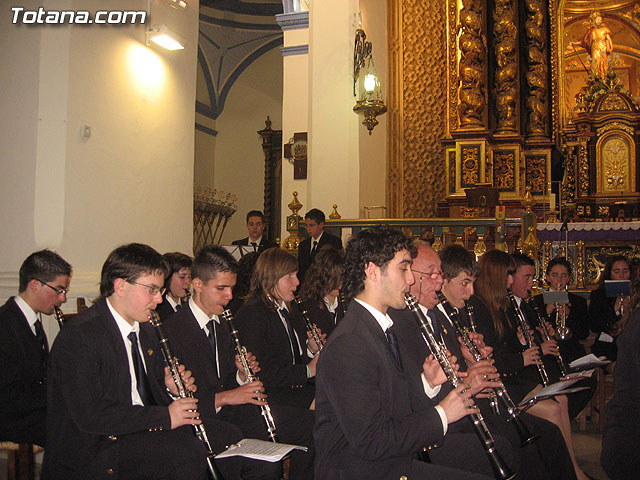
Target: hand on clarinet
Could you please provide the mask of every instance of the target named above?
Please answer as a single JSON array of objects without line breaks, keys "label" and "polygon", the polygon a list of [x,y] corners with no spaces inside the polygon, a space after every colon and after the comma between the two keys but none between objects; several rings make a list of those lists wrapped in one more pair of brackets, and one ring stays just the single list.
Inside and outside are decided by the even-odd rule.
[{"label": "hand on clarinet", "polygon": [[468,376],[465,381],[470,387],[470,391],[473,396],[488,388],[493,388],[501,385],[500,382],[493,381],[500,378],[496,368],[493,365],[493,360],[482,360],[475,363],[471,364],[467,370]]},{"label": "hand on clarinet", "polygon": [[247,384],[246,384],[231,390],[227,390],[216,393],[215,398],[215,403],[216,409],[226,405],[235,405],[252,404],[260,406],[265,404],[267,395],[264,392],[264,386],[262,382],[258,380]]},{"label": "hand on clarinet", "polygon": [[[255,355],[250,352],[246,352],[246,356],[249,367],[252,371],[254,375],[261,371],[259,363],[256,359]],[[242,364],[240,360],[238,355],[236,353],[235,358],[235,365],[238,371],[238,374],[242,382],[245,382],[247,377]]]},{"label": "hand on clarinet", "polygon": [[[476,346],[481,354],[484,358],[488,358],[493,352],[493,348],[489,346],[485,345],[483,335],[479,333],[475,332],[468,332],[469,337]],[[476,361],[462,341],[461,337],[458,337],[458,339],[464,359],[469,363],[473,363]]]},{"label": "hand on clarinet", "polygon": [[[430,387],[434,388],[448,381],[447,377],[436,358],[432,354],[425,358],[423,365],[423,373]],[[451,354],[447,349],[446,353],[452,366],[457,373],[459,369],[456,357],[451,355]]]},{"label": "hand on clarinet", "polygon": [[[309,331],[307,331],[307,341],[309,349],[313,354],[316,354],[320,349],[320,348],[316,343],[313,337]],[[317,334],[319,335],[323,344],[326,342],[326,334],[321,333],[321,329],[316,327]]]},{"label": "hand on clarinet", "polygon": [[469,385],[463,383],[449,393],[439,404],[444,409],[448,424],[454,423],[468,414],[479,413],[479,411],[475,406],[469,389]]},{"label": "hand on clarinet", "polygon": [[539,348],[536,346],[531,347],[522,352],[524,363],[523,361],[524,366],[534,365],[541,364]]},{"label": "hand on clarinet", "polygon": [[552,338],[550,340],[543,342],[540,346],[543,355],[551,355],[558,356],[560,355],[559,348],[556,341]]},{"label": "hand on clarinet", "polygon": [[171,428],[172,430],[185,425],[198,425],[202,423],[199,417],[199,414],[197,410],[197,406],[198,398],[186,397],[174,401],[168,406],[171,422]]},{"label": "hand on clarinet", "polygon": [[[197,389],[195,382],[195,380],[190,371],[185,369],[184,365],[179,365],[178,370],[184,386],[186,390],[195,393]],[[175,384],[174,380],[167,367],[166,366],[164,370],[165,378],[165,385],[168,390],[175,396],[179,396],[178,388]]]},{"label": "hand on clarinet", "polygon": [[545,328],[544,332],[541,327],[537,325],[536,329],[544,336],[546,330],[547,337],[548,336],[552,339],[555,335],[555,330],[551,324],[545,320],[544,323]]}]

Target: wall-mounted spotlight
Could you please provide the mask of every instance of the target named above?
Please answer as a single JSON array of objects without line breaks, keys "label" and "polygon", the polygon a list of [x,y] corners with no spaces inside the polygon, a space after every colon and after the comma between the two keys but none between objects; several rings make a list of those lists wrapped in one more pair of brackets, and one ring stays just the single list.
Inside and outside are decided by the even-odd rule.
[{"label": "wall-mounted spotlight", "polygon": [[146,45],[149,46],[151,42],[152,42],[168,50],[179,50],[185,48],[185,39],[181,36],[171,30],[164,25],[150,26],[146,33]]},{"label": "wall-mounted spotlight", "polygon": [[186,10],[187,6],[188,6],[186,1],[182,0],[166,0],[167,3],[172,7],[181,10]]}]

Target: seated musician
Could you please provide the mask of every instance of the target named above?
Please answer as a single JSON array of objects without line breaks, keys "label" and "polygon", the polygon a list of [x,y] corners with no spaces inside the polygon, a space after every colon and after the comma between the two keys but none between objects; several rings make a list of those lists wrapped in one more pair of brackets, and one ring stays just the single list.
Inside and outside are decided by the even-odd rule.
[{"label": "seated musician", "polygon": [[190,294],[191,276],[191,264],[192,260],[189,256],[179,252],[171,252],[163,255],[163,258],[166,262],[169,270],[166,278],[164,287],[166,290],[161,303],[156,307],[156,311],[160,316],[163,321],[180,308],[183,302],[187,300]]},{"label": "seated musician", "polygon": [[[535,318],[538,311],[547,322],[557,330],[558,324],[558,310],[564,315],[566,325],[570,333],[567,339],[556,339],[564,364],[568,366],[570,362],[585,355],[585,350],[580,341],[589,336],[588,311],[585,299],[568,291],[569,303],[565,305],[559,305],[557,309],[554,304],[544,305],[544,298],[542,294],[536,295],[534,299],[538,308],[537,312],[532,312],[528,305],[525,314],[528,318],[531,313]],[[556,257],[549,262],[546,271],[545,280],[553,291],[564,291],[571,277],[572,267],[565,257]],[[579,386],[590,387],[586,390],[576,392],[568,396],[570,418],[575,418],[584,408],[594,395],[597,381],[596,375],[592,375],[591,377],[580,382]],[[519,281],[519,271],[523,268],[527,268],[535,273],[535,265],[532,259],[520,254],[527,267],[518,267],[514,279],[513,291],[515,296],[520,296],[519,289],[515,287]],[[519,263],[518,257],[514,254],[514,259]],[[531,286],[527,285],[529,291]]]},{"label": "seated musician", "polygon": [[0,309],[0,381],[0,441],[7,441],[36,444],[44,447],[46,443],[47,364],[49,353],[49,344],[41,322],[40,314],[50,315],[54,313],[54,307],[58,307],[65,302],[72,271],[70,264],[57,254],[49,250],[41,250],[28,256],[20,266],[18,295],[9,299]]},{"label": "seated musician", "polygon": [[[574,478],[575,474],[567,448],[560,431],[553,423],[526,413],[519,413],[518,418],[530,432],[540,438],[522,449],[523,470],[534,477],[547,478]],[[477,263],[473,254],[460,245],[453,244],[446,247],[441,253],[443,285],[441,290],[446,300],[455,310],[462,325],[470,331],[470,337],[479,348],[484,358],[491,354],[492,348],[485,345],[482,334],[474,333],[469,319],[475,317],[466,304],[474,292],[474,284],[478,271]],[[516,447],[530,437],[518,435],[506,407],[494,397],[491,401],[487,398],[476,398],[477,403],[492,431],[504,436]],[[464,359],[469,366],[469,383],[474,383],[473,378],[482,372],[471,366],[484,362],[476,362],[460,339],[456,341],[458,334],[451,322],[444,306],[441,302],[436,312],[436,318],[448,329],[454,331],[453,335],[444,335],[444,341],[452,354]],[[419,248],[417,260],[423,255],[428,258],[435,253],[428,247]],[[426,283],[435,281],[425,277]],[[414,272],[418,262],[414,261]],[[460,369],[466,369],[464,362]],[[497,412],[491,402],[497,405]],[[546,468],[541,471],[541,464]]]},{"label": "seated musician", "polygon": [[329,246],[325,246],[316,255],[300,288],[299,297],[307,311],[312,322],[323,332],[328,336],[333,331],[340,320],[344,317],[345,310],[344,300],[340,299],[341,277],[343,272],[344,254],[343,250],[337,250]]},{"label": "seated musician", "polygon": [[629,300],[629,307],[624,315],[622,332],[618,338],[617,365],[614,372],[613,398],[608,402],[606,414],[606,423],[603,435],[601,461],[604,470],[612,480],[623,480],[634,478],[640,470],[640,458],[637,454],[637,446],[640,442],[640,356],[640,295],[640,276],[636,271],[631,282],[631,296]]},{"label": "seated musician", "polygon": [[[423,369],[409,364],[403,367],[402,346],[394,332],[395,324],[387,313],[388,307],[404,308],[404,294],[414,280],[410,267],[415,250],[410,239],[398,231],[382,225],[358,232],[347,244],[343,283],[346,295],[353,298],[345,317],[337,326],[323,350],[318,363],[316,417],[314,436],[316,443],[316,479],[428,479],[432,478],[465,479],[490,478],[482,475],[440,465],[424,463],[413,457],[425,446],[445,442],[448,424],[477,411],[470,400],[471,393],[463,383],[436,406],[424,393],[420,374]],[[433,378],[431,368],[426,378],[437,386],[445,380],[441,368]],[[423,390],[421,395],[411,394],[418,389]]]},{"label": "seated musician", "polygon": [[[102,268],[100,289],[101,297],[92,307],[80,314],[59,333],[52,348],[48,384],[47,446],[44,457],[42,478],[84,480],[88,478],[165,479],[203,480],[207,477],[206,450],[202,442],[195,437],[192,425],[201,425],[197,408],[197,399],[186,397],[172,401],[167,392],[177,396],[178,391],[171,375],[159,368],[163,361],[153,327],[148,323],[150,312],[161,301],[166,267],[161,255],[149,246],[135,243],[118,247],[109,255]],[[231,432],[221,421],[213,420],[212,425],[211,445],[215,453],[241,438],[239,432]],[[226,479],[240,478],[239,462],[233,458],[217,462]],[[183,381],[188,389],[195,390],[192,376],[181,367]]]},{"label": "seated musician", "polygon": [[[540,347],[535,342],[529,347],[526,343],[515,312],[508,299],[508,290],[513,285],[516,262],[506,253],[496,250],[491,250],[479,258],[479,274],[475,284],[476,295],[472,296],[469,301],[474,310],[478,331],[484,335],[484,341],[494,348],[495,365],[502,376],[502,380],[514,402],[519,403],[528,393],[541,388],[542,376],[547,374],[541,355]],[[552,422],[561,430],[579,480],[586,480],[587,478],[576,462],[572,444],[571,430],[566,395],[559,395],[551,399],[540,400],[527,411],[532,414]],[[552,354],[554,350],[546,347],[545,354]],[[529,336],[533,337],[532,329]]]},{"label": "seated musician", "polygon": [[310,337],[301,318],[293,314],[288,305],[294,298],[294,293],[299,284],[297,276],[298,263],[295,257],[286,251],[276,247],[264,251],[258,258],[252,278],[249,298],[237,313],[236,323],[245,346],[256,356],[262,367],[261,378],[268,394],[270,404],[307,408],[311,407],[315,394],[315,388],[309,380],[315,377],[318,348]]},{"label": "seated musician", "polygon": [[269,240],[263,236],[265,226],[263,212],[256,210],[250,210],[246,216],[246,224],[249,236],[242,239],[234,240],[231,245],[236,245],[249,247],[249,251],[260,253],[267,249],[278,246],[275,242]]},{"label": "seated musician", "polygon": [[[193,296],[182,309],[165,322],[166,332],[171,341],[175,353],[189,368],[198,380],[198,388],[195,394],[199,401],[198,406],[203,419],[216,418],[230,422],[240,428],[245,438],[269,439],[260,406],[264,406],[269,400],[260,381],[247,383],[246,375],[237,357],[228,324],[221,316],[232,295],[238,269],[238,264],[228,251],[219,246],[205,246],[195,257],[191,268],[194,292]],[[291,455],[290,479],[312,479],[314,457],[312,431],[314,418],[313,413],[307,409],[270,405],[270,409],[276,426],[276,434],[279,442],[308,446],[309,452],[294,450]],[[280,463],[248,461],[242,473],[242,479],[281,479]],[[251,353],[247,351],[247,360],[254,372],[261,374],[259,364]]]}]

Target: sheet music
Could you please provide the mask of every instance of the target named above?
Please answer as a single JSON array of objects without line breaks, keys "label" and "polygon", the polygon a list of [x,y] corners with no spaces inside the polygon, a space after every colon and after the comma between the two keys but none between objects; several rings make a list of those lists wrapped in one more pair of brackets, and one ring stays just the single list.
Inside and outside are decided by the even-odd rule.
[{"label": "sheet music", "polygon": [[582,379],[582,377],[578,377],[576,378],[572,378],[564,379],[550,385],[528,395],[521,401],[519,405],[524,405],[528,404],[531,400],[535,399],[548,397],[570,392],[568,391],[571,386]]},{"label": "sheet music", "polygon": [[582,369],[586,368],[590,369],[604,366],[612,362],[609,360],[602,360],[597,357],[593,354],[588,354],[573,361],[568,365],[572,369]]},{"label": "sheet music", "polygon": [[277,443],[255,439],[244,439],[232,445],[226,450],[218,454],[215,458],[224,458],[234,456],[243,456],[249,458],[271,462],[275,462],[279,461],[292,450],[297,449],[307,452],[307,447],[295,445]]}]

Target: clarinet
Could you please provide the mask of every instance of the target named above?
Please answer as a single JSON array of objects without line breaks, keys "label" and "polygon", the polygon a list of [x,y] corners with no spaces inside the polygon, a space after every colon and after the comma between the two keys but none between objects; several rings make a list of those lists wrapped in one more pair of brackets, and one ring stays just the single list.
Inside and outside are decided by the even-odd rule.
[{"label": "clarinet", "polygon": [[64,316],[62,311],[59,307],[55,306],[54,307],[54,316],[58,324],[61,330],[64,324]]},{"label": "clarinet", "polygon": [[[521,411],[515,404],[504,387],[499,386],[492,388],[491,402],[496,403],[498,399],[505,408],[509,415],[509,421],[512,421],[521,441],[521,447],[528,445],[537,440],[538,436],[532,434],[524,423],[520,420],[519,415]],[[469,336],[469,330],[461,323],[458,313],[447,300],[439,290],[437,293],[438,297],[454,327],[460,336],[463,343],[468,349],[470,353],[476,362],[487,358],[482,355],[477,346]],[[469,304],[465,302],[465,304],[470,321],[470,325],[474,325],[473,320],[473,307]]]},{"label": "clarinet", "polygon": [[[539,324],[542,336],[545,342],[551,340],[551,337],[549,335],[545,326],[544,318],[541,312],[537,303],[533,298],[531,293],[529,290],[528,295],[528,303],[533,309],[536,315],[538,324]],[[559,346],[558,349],[558,355],[554,357],[563,378],[568,375],[568,369],[562,357],[559,353]]]},{"label": "clarinet", "polygon": [[[229,309],[225,309],[222,314],[222,316],[227,323],[234,345],[243,369],[245,371],[247,382],[250,383],[258,379],[257,375],[253,373],[247,358],[247,351],[245,347],[241,345],[239,338],[238,331],[235,325],[233,315]],[[270,407],[265,400],[260,406],[261,412],[266,425],[267,432],[269,437],[274,443],[278,442],[276,434],[276,426]]]},{"label": "clarinet", "polygon": [[[507,293],[510,303],[515,313],[516,319],[519,325],[528,349],[537,346],[534,341],[529,331],[529,326],[522,313],[518,305],[512,292],[511,288],[507,288]],[[546,370],[542,361],[541,360],[536,364],[542,384],[545,387],[549,385],[549,379]]]},{"label": "clarinet", "polygon": [[347,306],[348,306],[346,300],[344,293],[342,289],[340,289],[339,292],[339,301],[343,314],[343,318],[345,314],[346,316]]},{"label": "clarinet", "polygon": [[309,316],[308,312],[304,306],[302,301],[298,297],[294,297],[294,301],[298,306],[301,312],[301,314],[304,320],[307,331],[310,333],[312,338],[316,344],[318,348],[318,352],[320,352],[324,346],[324,342],[321,337],[318,333],[316,324],[312,322]]},{"label": "clarinet", "polygon": [[[446,346],[438,342],[431,326],[412,295],[405,293],[405,302],[408,308],[414,315],[424,339],[428,345],[431,352],[438,361],[446,376],[451,385],[456,388],[462,383],[451,363],[446,353]],[[513,473],[506,464],[495,447],[494,440],[481,414],[469,414],[474,429],[482,444],[497,478],[501,480],[508,480],[516,477],[516,473]]]},{"label": "clarinet", "polygon": [[[165,363],[171,375],[178,390],[179,398],[193,397],[193,393],[187,390],[183,382],[178,369],[179,365],[177,358],[174,356],[168,339],[165,333],[159,315],[152,309],[149,316],[151,324],[155,327],[155,331],[157,335]],[[205,446],[207,453],[206,459],[210,475],[213,480],[224,480],[214,462],[214,454],[205,429],[204,424],[192,425],[197,437]]]}]

